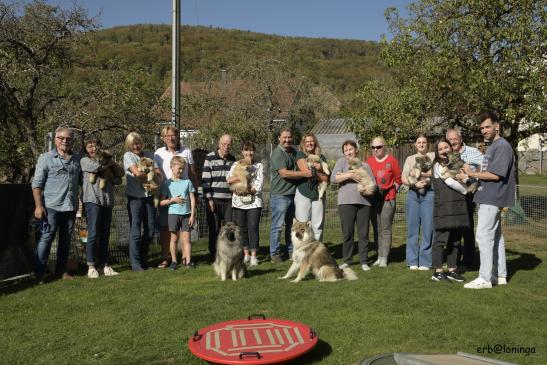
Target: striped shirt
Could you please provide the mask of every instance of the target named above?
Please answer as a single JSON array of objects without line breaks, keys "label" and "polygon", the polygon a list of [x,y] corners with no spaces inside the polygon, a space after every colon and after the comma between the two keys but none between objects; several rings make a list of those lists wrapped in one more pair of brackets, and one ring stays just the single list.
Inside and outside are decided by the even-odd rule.
[{"label": "striped shirt", "polygon": [[205,198],[210,199],[232,199],[232,193],[229,188],[229,185],[226,180],[228,174],[235,159],[233,155],[229,154],[224,158],[220,157],[217,150],[206,155],[203,167],[202,176],[202,182],[201,182]]},{"label": "striped shirt", "polygon": [[483,159],[484,155],[476,148],[470,146],[464,145],[463,150],[460,154],[461,157],[464,162],[470,166],[473,171],[477,171],[477,168],[481,166]]}]

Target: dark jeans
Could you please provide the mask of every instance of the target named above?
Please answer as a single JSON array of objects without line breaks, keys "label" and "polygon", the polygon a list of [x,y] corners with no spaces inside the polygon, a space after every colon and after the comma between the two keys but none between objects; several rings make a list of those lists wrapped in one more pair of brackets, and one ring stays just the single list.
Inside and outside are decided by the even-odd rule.
[{"label": "dark jeans", "polygon": [[[87,221],[87,232],[86,255],[87,265],[94,265],[103,266],[108,263],[108,249],[112,216],[112,207],[101,206],[97,204],[88,202],[89,203],[84,203]],[[95,252],[97,252],[97,261],[95,258]]]},{"label": "dark jeans", "polygon": [[59,233],[55,274],[60,275],[66,271],[66,266],[68,258],[71,239],[75,218],[75,211],[60,212],[52,209],[46,208],[47,212],[47,217],[41,224],[39,233],[40,237],[37,244],[35,255],[35,273],[39,276],[47,273],[47,265],[52,243],[58,230]]},{"label": "dark jeans", "polygon": [[[147,260],[149,245],[152,239],[155,229],[155,209],[152,197],[138,198],[127,196],[127,206],[130,226],[129,249],[129,253],[132,270],[139,271],[148,267]],[[142,236],[141,234],[142,227]]]},{"label": "dark jeans", "polygon": [[469,228],[463,228],[462,231],[463,239],[464,243],[463,248],[460,252],[458,261],[462,264],[468,268],[472,267],[474,263],[475,249],[474,219],[474,213],[476,205],[473,201],[473,194],[466,195],[466,200],[470,226]]},{"label": "dark jeans", "polygon": [[[209,242],[208,242],[210,257],[211,260],[214,260],[216,255],[216,243],[222,222],[232,222],[232,214],[231,199],[214,199],[214,203],[215,211],[211,213],[208,208],[206,208],[206,217],[208,226],[209,236]],[[205,203],[208,207],[208,202]]]},{"label": "dark jeans", "polygon": [[435,269],[441,269],[443,261],[443,252],[446,245],[446,250],[447,264],[448,268],[453,269],[457,268],[457,260],[460,247],[461,231],[460,229],[454,229],[452,230],[435,230],[432,251],[432,267]]},{"label": "dark jeans", "polygon": [[342,204],[338,206],[343,237],[342,250],[342,259],[344,263],[351,264],[354,247],[354,233],[355,225],[357,225],[359,239],[358,244],[358,249],[359,259],[361,264],[368,264],[368,248],[369,242],[368,238],[369,230],[369,222],[371,207],[366,205],[352,204]]},{"label": "dark jeans", "polygon": [[262,208],[243,209],[233,208],[234,218],[240,228],[240,233],[244,248],[254,251],[258,250],[259,244],[259,225],[261,216],[261,212]]}]

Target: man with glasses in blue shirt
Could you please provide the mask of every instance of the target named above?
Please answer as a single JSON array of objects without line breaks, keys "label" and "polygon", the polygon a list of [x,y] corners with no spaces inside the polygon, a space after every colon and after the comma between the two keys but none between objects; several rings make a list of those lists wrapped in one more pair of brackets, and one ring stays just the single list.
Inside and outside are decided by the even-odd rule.
[{"label": "man with glasses in blue shirt", "polygon": [[68,273],[66,269],[72,232],[76,213],[78,206],[78,191],[81,178],[80,156],[72,153],[72,146],[74,137],[72,129],[65,127],[58,127],[55,133],[55,148],[51,151],[40,155],[37,163],[34,177],[31,185],[35,204],[34,217],[40,221],[40,235],[35,254],[35,275],[40,279],[48,272],[47,263],[52,243],[58,230],[59,232],[55,276],[64,279],[72,279],[72,275]]}]

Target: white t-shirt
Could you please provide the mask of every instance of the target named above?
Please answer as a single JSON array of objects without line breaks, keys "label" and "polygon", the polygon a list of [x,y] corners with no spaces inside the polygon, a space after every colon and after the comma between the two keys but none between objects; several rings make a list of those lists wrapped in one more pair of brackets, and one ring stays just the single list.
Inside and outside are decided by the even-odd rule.
[{"label": "white t-shirt", "polygon": [[169,152],[166,147],[162,147],[157,150],[154,155],[154,160],[162,172],[164,176],[164,181],[172,177],[172,172],[170,166],[170,162],[173,156],[180,156],[184,158],[186,162],[183,172],[182,179],[188,179],[189,164],[193,166],[194,162],[191,150],[183,146],[181,146],[179,150],[175,151],[175,153]]}]

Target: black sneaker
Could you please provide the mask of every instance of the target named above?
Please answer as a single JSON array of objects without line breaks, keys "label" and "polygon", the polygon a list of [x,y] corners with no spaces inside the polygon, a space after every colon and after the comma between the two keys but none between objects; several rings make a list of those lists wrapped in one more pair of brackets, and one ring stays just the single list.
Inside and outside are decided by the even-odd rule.
[{"label": "black sneaker", "polygon": [[449,281],[448,277],[447,276],[444,272],[435,272],[431,278],[434,281],[440,282],[443,281]]},{"label": "black sneaker", "polygon": [[283,262],[283,261],[280,255],[271,255],[271,263],[278,264]]},{"label": "black sneaker", "polygon": [[177,269],[177,262],[175,261],[176,262],[172,262],[169,267],[169,269],[174,271],[175,270]]},{"label": "black sneaker", "polygon": [[463,282],[465,279],[461,274],[456,271],[451,271],[446,274],[446,276],[447,278],[453,281],[459,282]]},{"label": "black sneaker", "polygon": [[189,269],[195,269],[196,267],[195,263],[193,262],[187,262],[185,265],[186,268]]}]

